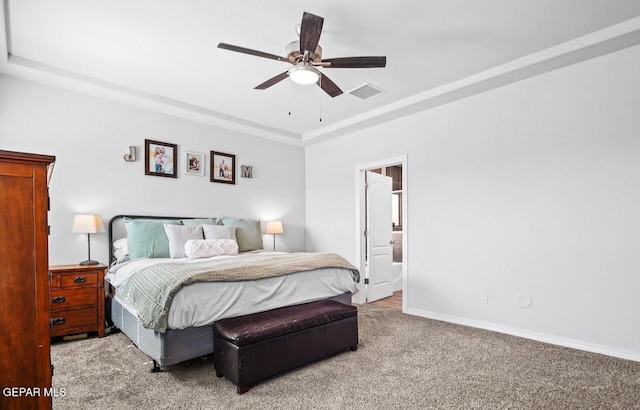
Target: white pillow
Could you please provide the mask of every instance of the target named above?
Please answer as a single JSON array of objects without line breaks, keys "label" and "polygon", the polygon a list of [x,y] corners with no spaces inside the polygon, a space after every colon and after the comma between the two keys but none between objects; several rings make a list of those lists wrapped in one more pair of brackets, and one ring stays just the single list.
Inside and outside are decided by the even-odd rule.
[{"label": "white pillow", "polygon": [[169,250],[171,258],[185,258],[185,244],[188,240],[199,239],[203,239],[203,230],[201,225],[193,225],[189,226],[164,224],[164,228],[169,241]]},{"label": "white pillow", "polygon": [[222,255],[238,255],[238,245],[236,241],[232,239],[201,239],[199,240],[188,240],[185,244],[184,248],[186,256],[189,258],[204,258]]},{"label": "white pillow", "polygon": [[122,238],[113,242],[114,256],[116,259],[117,263],[119,263],[125,260],[125,258],[128,254],[128,247],[127,238]]},{"label": "white pillow", "polygon": [[219,225],[203,224],[202,226],[204,233],[204,239],[231,239],[237,242],[236,233],[236,226],[225,226]]}]

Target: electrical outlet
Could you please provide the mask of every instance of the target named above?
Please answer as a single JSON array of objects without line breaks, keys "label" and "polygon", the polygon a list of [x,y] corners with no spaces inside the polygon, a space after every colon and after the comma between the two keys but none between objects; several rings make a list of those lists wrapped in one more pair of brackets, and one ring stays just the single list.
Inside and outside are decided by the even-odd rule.
[{"label": "electrical outlet", "polygon": [[484,304],[488,304],[488,293],[486,292],[482,292],[480,295],[480,303]]}]

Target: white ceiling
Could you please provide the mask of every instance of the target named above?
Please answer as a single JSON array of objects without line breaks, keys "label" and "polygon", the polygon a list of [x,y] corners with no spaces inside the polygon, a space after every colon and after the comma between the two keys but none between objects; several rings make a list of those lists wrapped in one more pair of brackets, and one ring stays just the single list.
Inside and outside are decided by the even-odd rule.
[{"label": "white ceiling", "polygon": [[[2,38],[0,69],[3,73],[123,102],[256,135],[297,144],[307,144],[427,108],[592,57],[640,43],[640,0],[405,0],[392,3],[380,0],[268,1],[263,0],[225,1],[199,0],[184,1],[136,0],[87,1],[77,0],[5,0]],[[346,94],[331,99],[316,86],[300,86],[285,80],[264,91],[252,88],[288,68],[289,64],[216,48],[219,41],[284,56],[287,43],[296,40],[295,26],[300,22],[304,10],[325,18],[320,42],[324,58],[375,55],[387,55],[387,68],[366,69],[322,69]],[[365,82],[387,91],[367,102],[346,93]]]}]

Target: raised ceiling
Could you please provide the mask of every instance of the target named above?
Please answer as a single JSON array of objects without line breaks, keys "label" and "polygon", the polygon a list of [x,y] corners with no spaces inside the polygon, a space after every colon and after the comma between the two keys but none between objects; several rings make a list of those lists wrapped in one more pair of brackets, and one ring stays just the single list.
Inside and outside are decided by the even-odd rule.
[{"label": "raised ceiling", "polygon": [[[148,0],[81,1],[77,0],[5,0],[1,48],[5,56],[0,63],[0,72],[260,136],[296,144],[305,144],[336,136],[579,61],[640,43],[640,2],[636,0],[408,0],[394,3],[378,0],[271,1],[259,0],[229,1],[193,0],[187,2]],[[333,69],[323,71],[346,93],[332,99],[315,86],[301,86],[286,80],[264,91],[253,87],[287,69],[289,64],[219,49],[216,44],[223,42],[284,56],[286,44],[297,39],[295,28],[305,11],[324,17],[324,25],[320,41],[324,58],[377,55],[387,56],[387,67],[370,69]],[[367,82],[387,92],[365,101],[347,93]]]}]

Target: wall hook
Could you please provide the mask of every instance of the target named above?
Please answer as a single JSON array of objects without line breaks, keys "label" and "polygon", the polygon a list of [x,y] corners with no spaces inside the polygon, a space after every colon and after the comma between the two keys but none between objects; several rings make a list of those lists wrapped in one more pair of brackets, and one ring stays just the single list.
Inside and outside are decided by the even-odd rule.
[{"label": "wall hook", "polygon": [[125,154],[124,156],[124,160],[128,162],[132,162],[136,161],[136,147],[134,146],[129,146],[129,154]]}]

